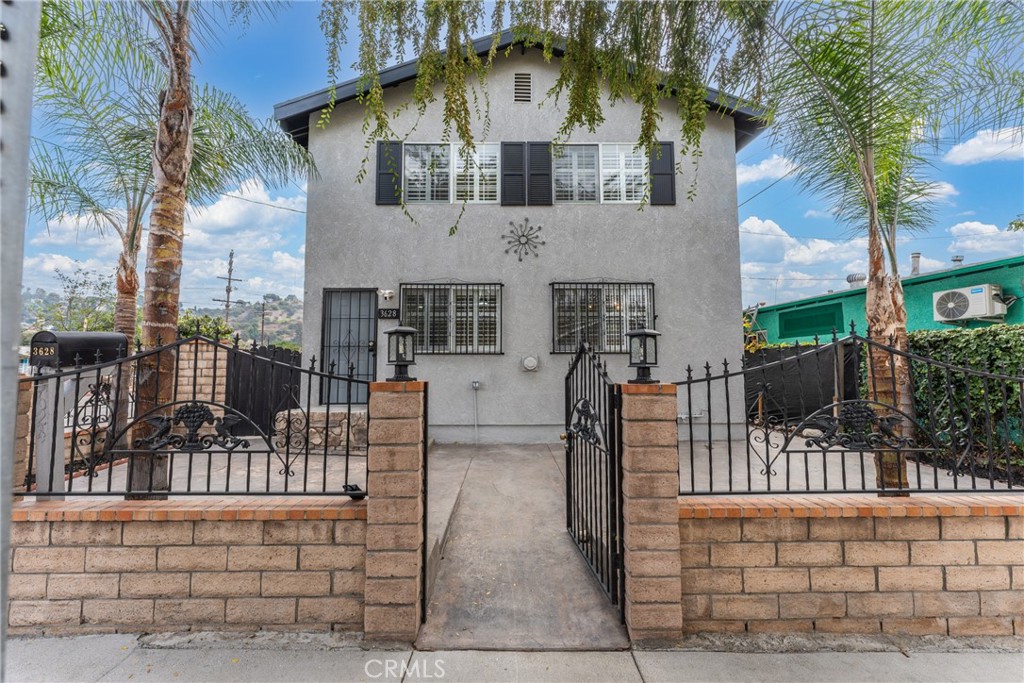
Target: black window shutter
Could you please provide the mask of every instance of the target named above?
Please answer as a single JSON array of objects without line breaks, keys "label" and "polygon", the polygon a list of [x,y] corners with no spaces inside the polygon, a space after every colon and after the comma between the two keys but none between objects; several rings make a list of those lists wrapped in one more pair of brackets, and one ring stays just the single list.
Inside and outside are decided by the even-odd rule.
[{"label": "black window shutter", "polygon": [[527,204],[533,206],[552,205],[553,194],[552,181],[552,167],[551,142],[528,142],[528,153]]},{"label": "black window shutter", "polygon": [[503,142],[501,146],[501,205],[512,206],[521,206],[526,205],[526,142]]},{"label": "black window shutter", "polygon": [[675,182],[675,167],[674,142],[660,142],[656,145],[660,153],[653,156],[650,160],[651,188],[650,205],[676,205]]},{"label": "black window shutter", "polygon": [[402,173],[402,143],[397,141],[377,141],[376,187],[376,205],[399,205],[401,201]]}]

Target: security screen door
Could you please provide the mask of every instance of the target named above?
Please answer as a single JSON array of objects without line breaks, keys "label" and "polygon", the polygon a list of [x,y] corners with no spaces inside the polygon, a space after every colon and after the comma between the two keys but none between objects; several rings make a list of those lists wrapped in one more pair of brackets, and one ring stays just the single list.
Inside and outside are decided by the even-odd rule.
[{"label": "security screen door", "polygon": [[[329,371],[333,362],[335,372],[340,375],[346,375],[352,365],[354,378],[372,381],[376,380],[376,369],[377,289],[339,289],[325,290],[321,369]],[[331,388],[321,387],[321,402],[341,403],[347,400],[347,382],[330,382]],[[352,403],[366,403],[368,399],[367,385],[352,385]]]}]

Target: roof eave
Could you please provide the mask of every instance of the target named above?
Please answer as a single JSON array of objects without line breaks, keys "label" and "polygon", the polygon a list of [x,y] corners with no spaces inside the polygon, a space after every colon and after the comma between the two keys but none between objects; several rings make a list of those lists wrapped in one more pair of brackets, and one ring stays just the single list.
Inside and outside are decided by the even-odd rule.
[{"label": "roof eave", "polygon": [[[320,90],[274,105],[274,116],[284,131],[290,134],[300,145],[308,146],[309,124],[309,115],[324,108],[330,100],[330,88]],[[740,150],[759,135],[763,128],[759,120],[761,112],[741,104],[738,99],[710,88],[706,100],[709,108],[732,117],[734,121],[736,150]],[[380,71],[380,82],[383,88],[394,87],[415,78],[418,72],[418,59],[413,59]],[[339,104],[356,99],[359,94],[359,77],[335,86],[335,102]],[[485,36],[474,41],[473,46],[477,54],[484,54],[491,49],[493,36]],[[500,34],[497,49],[504,50],[516,43],[511,30],[505,30]],[[556,45],[553,49],[555,56],[561,58],[565,52]]]}]

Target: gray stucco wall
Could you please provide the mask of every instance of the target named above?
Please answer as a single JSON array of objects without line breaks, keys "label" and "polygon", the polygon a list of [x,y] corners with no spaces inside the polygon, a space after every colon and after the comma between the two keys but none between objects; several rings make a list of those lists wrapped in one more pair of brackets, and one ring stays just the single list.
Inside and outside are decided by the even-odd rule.
[{"label": "gray stucco wall", "polygon": [[[441,442],[474,440],[474,379],[482,382],[478,397],[479,440],[494,442],[551,442],[563,431],[563,379],[570,355],[552,353],[551,282],[600,278],[654,282],[661,366],[653,374],[666,382],[683,379],[685,365],[741,358],[739,251],[733,119],[710,114],[699,164],[696,200],[685,199],[693,171],[688,163],[676,180],[677,206],[647,206],[606,204],[505,207],[495,204],[468,204],[456,236],[446,234],[462,205],[409,205],[418,225],[411,224],[398,207],[374,205],[374,156],[372,149],[365,182],[354,182],[365,150],[361,105],[350,103],[339,107],[326,131],[311,125],[310,144],[322,177],[308,188],[303,354],[320,356],[322,304],[324,288],[369,287],[398,290],[400,283],[446,279],[503,283],[503,355],[419,356],[413,374],[431,383],[431,435]],[[546,64],[536,49],[499,58],[489,81],[491,124],[486,141],[550,140],[563,117],[555,103],[513,103],[513,73],[527,70],[533,74],[535,99],[554,85],[558,64]],[[629,102],[605,108],[606,121],[595,133],[577,133],[570,142],[634,142],[638,133],[637,109]],[[526,218],[544,228],[539,258],[518,259],[504,251],[503,231]],[[442,136],[439,107],[434,107],[420,120],[408,109],[397,117],[393,127],[401,133],[416,128],[407,141],[437,142]],[[672,103],[665,102],[662,140],[678,139],[677,119]],[[629,379],[626,356],[606,355],[613,380]],[[392,107],[410,96],[411,83],[385,91]],[[535,355],[541,364],[535,373],[522,370],[522,358]],[[378,378],[390,376],[384,352],[377,354]],[[378,334],[383,348],[383,331],[394,323],[381,321]]]}]

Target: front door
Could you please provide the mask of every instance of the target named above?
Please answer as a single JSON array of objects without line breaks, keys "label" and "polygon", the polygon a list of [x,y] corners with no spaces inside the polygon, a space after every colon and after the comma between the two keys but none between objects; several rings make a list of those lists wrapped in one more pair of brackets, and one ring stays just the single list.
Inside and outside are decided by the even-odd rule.
[{"label": "front door", "polygon": [[[323,313],[321,370],[330,371],[333,363],[334,372],[340,375],[347,375],[351,369],[354,378],[371,381],[376,380],[376,369],[377,289],[340,289],[325,291]],[[330,389],[324,387],[321,399],[324,403],[346,403],[348,382],[330,382]],[[366,403],[368,399],[368,386],[361,384],[352,384],[351,403]]]}]

